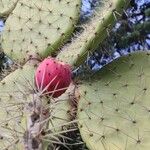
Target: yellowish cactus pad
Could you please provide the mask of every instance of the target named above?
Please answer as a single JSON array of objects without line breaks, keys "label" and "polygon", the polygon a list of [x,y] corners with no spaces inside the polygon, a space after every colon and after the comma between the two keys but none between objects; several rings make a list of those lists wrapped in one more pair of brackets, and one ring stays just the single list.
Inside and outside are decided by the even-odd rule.
[{"label": "yellowish cactus pad", "polygon": [[23,145],[23,139],[19,138],[23,136],[25,131],[26,125],[22,126],[21,122],[24,117],[24,116],[23,112],[26,101],[26,97],[31,93],[30,89],[34,89],[31,86],[31,81],[33,81],[33,76],[34,68],[31,64],[26,64],[26,65],[20,68],[3,79],[0,83],[0,138],[1,136],[0,145],[0,149],[7,149],[7,148],[11,150],[20,150]]},{"label": "yellowish cactus pad", "polygon": [[15,7],[18,1],[19,0],[0,0],[0,17],[5,17],[9,15],[13,10]]}]

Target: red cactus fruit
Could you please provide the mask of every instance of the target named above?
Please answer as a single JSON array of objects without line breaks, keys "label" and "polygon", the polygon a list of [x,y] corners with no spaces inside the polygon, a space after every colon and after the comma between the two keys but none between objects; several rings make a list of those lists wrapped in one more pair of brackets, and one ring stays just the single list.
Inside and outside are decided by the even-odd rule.
[{"label": "red cactus fruit", "polygon": [[57,61],[53,58],[47,57],[49,58],[44,59],[39,65],[35,73],[35,84],[37,89],[43,93],[50,95],[55,98],[59,97],[59,96],[65,92],[67,88],[70,84],[71,80],[71,67],[68,65],[61,62]]}]

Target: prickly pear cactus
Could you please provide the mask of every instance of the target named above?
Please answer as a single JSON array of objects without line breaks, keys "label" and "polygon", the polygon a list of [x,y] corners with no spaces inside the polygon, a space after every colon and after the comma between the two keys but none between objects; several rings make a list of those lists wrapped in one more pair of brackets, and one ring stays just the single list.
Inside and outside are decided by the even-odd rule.
[{"label": "prickly pear cactus", "polygon": [[1,0],[0,3],[0,17],[5,17],[9,15],[9,13],[11,13],[15,7],[18,1],[19,0]]},{"label": "prickly pear cactus", "polygon": [[[64,139],[69,139],[62,134],[69,132],[68,128],[71,123],[77,121],[75,120],[71,122],[70,113],[72,108],[70,104],[71,98],[75,96],[74,91],[75,86],[71,85],[64,94],[57,98],[52,96],[48,96],[40,91],[38,91],[34,84],[35,80],[34,75],[38,58],[41,58],[41,60],[56,51],[72,32],[79,16],[80,0],[26,0],[19,0],[15,8],[6,20],[5,28],[1,39],[3,51],[10,57],[21,64],[30,59],[26,64],[10,74],[0,82],[0,96],[1,100],[0,103],[2,108],[0,111],[0,139],[0,148],[14,150],[19,149],[27,149],[46,150],[49,144],[53,143],[66,145]],[[62,49],[57,58],[58,59],[68,63],[72,66],[78,66],[84,61],[88,53],[96,49],[99,44],[107,35],[107,28],[111,26],[119,13],[123,11],[126,1],[122,0],[104,0],[101,4],[99,9],[96,12],[90,22],[85,25],[85,30],[70,43]],[[85,109],[86,104],[85,98],[90,92],[88,82],[85,87],[80,85],[79,89],[82,93],[79,99],[83,100],[79,103],[79,109],[78,114],[82,137],[86,141],[87,145],[92,145],[90,139],[84,131],[87,133],[87,129],[90,124],[88,119],[93,120],[86,117],[84,109],[90,112],[89,108],[91,107],[93,101],[89,102]],[[98,95],[99,90],[96,89],[95,93]],[[96,126],[91,124],[91,130]],[[100,128],[94,128],[97,132]],[[89,133],[91,138],[94,134]],[[59,139],[61,138],[64,140],[63,142]],[[94,105],[98,103],[94,101]],[[85,139],[88,137],[87,142]],[[94,82],[93,84],[97,86]]]},{"label": "prickly pear cactus", "polygon": [[49,97],[42,95],[35,90],[34,83],[34,74],[36,67],[37,62],[33,61],[29,61],[29,62],[9,75],[0,82],[0,100],[1,105],[0,114],[0,148],[3,149],[17,150],[26,149],[34,149],[35,147],[39,150],[43,150],[43,147],[47,147],[49,144],[59,142],[58,140],[62,132],[68,132],[67,128],[63,127],[71,125],[70,120],[70,115],[69,113],[71,108],[69,102],[70,96],[74,90],[73,91],[74,87],[73,83],[66,92],[66,93],[61,95],[59,98],[53,99]]},{"label": "prickly pear cactus", "polygon": [[110,150],[114,149],[137,150],[149,150],[150,146],[150,133],[149,135],[150,127],[150,91],[150,52],[140,52],[138,53],[134,53],[124,57],[118,59],[111,63],[107,65],[99,72],[95,74],[88,80],[83,81],[81,85],[78,86],[79,96],[78,116],[79,122],[79,127],[81,135],[90,150]]},{"label": "prickly pear cactus", "polygon": [[100,2],[99,6],[91,19],[87,24],[83,25],[83,32],[75,37],[72,41],[72,43],[64,47],[57,57],[58,60],[61,60],[71,65],[76,67],[82,64],[85,60],[88,54],[95,50],[101,42],[105,39],[108,34],[110,29],[116,20],[121,14],[126,6],[127,6],[129,2],[125,0],[104,0]]},{"label": "prickly pear cactus", "polygon": [[77,21],[79,16],[80,5],[81,1],[79,0],[50,0],[52,1],[46,0],[19,0],[15,8],[6,21],[4,30],[2,34],[2,40],[1,38],[2,47],[5,53],[14,60],[21,63],[32,57],[41,57],[43,58],[49,55],[53,52],[57,50],[60,46],[69,36],[72,32]]}]

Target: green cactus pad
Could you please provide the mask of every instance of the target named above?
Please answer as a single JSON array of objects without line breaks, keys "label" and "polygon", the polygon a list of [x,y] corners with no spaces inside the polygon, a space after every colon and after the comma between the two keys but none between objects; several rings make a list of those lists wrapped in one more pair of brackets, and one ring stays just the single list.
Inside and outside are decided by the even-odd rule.
[{"label": "green cactus pad", "polygon": [[[22,67],[16,70],[3,79],[0,83],[0,149],[5,149],[9,147],[10,149],[11,150],[19,150],[24,149],[26,138],[26,134],[29,129],[29,124],[26,123],[29,121],[29,117],[33,112],[28,110],[28,105],[29,107],[31,102],[33,104],[34,96],[38,97],[38,95],[35,89],[34,84],[34,74],[37,64],[36,60],[31,60]],[[43,136],[43,141],[48,141],[52,143],[55,142],[51,140],[54,140],[54,138],[56,143],[57,142],[55,137],[57,136],[57,140],[65,126],[71,125],[70,124],[70,117],[69,113],[70,111],[69,98],[71,94],[73,91],[73,85],[71,85],[65,93],[57,99],[50,101],[50,98],[44,97],[45,96],[40,97],[40,101],[42,101],[46,108],[50,108],[49,124],[45,132],[49,133]]]},{"label": "green cactus pad", "polygon": [[81,135],[84,141],[87,145],[90,150],[150,150],[150,52],[139,52],[123,57],[122,57],[105,66],[98,72],[93,75],[90,80],[83,81],[81,85],[80,84],[78,88],[80,96],[79,97],[78,115],[79,123],[79,127]]},{"label": "green cactus pad", "polygon": [[0,17],[5,17],[9,15],[13,10],[15,7],[18,1],[19,0],[0,0]]},{"label": "green cactus pad", "polygon": [[77,35],[77,38],[73,39],[71,44],[69,44],[63,48],[61,52],[58,54],[57,59],[61,60],[73,66],[78,66],[85,61],[86,56],[97,48],[98,46],[106,37],[108,33],[108,29],[112,26],[116,19],[116,14],[117,14],[121,13],[124,9],[128,2],[127,2],[124,0],[102,0],[104,1],[100,2],[100,6],[97,8],[96,12],[90,22],[86,23],[83,28],[84,28],[84,31],[79,35]]},{"label": "green cactus pad", "polygon": [[28,64],[21,68],[20,68],[3,79],[0,83],[0,138],[0,149],[9,148],[7,149],[13,150],[24,149],[20,147],[22,147],[23,139],[21,141],[20,137],[24,135],[23,134],[25,130],[25,126],[22,126],[21,123],[22,119],[24,119],[23,109],[25,109],[23,107],[26,101],[26,96],[30,93],[29,88],[31,86],[29,82],[32,78],[34,70],[34,66]]},{"label": "green cactus pad", "polygon": [[21,63],[32,57],[42,57],[42,58],[46,57],[57,50],[60,46],[69,36],[72,32],[77,21],[79,16],[80,5],[81,1],[79,0],[41,0],[19,0],[16,7],[10,15],[6,21],[5,27],[2,36],[1,40],[2,44],[2,48],[6,54],[14,60]]}]

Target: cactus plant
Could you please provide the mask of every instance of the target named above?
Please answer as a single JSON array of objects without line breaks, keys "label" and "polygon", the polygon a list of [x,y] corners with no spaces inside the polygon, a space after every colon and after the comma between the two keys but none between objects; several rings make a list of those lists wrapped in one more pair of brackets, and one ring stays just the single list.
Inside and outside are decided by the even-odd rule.
[{"label": "cactus plant", "polygon": [[139,52],[118,59],[111,63],[107,65],[101,70],[97,73],[92,76],[91,75],[91,79],[83,81],[81,85],[79,85],[78,89],[80,97],[79,98],[78,115],[80,132],[83,139],[86,143],[90,150],[122,149],[131,150],[135,149],[138,150],[148,150],[150,147],[150,136],[149,132],[150,128],[149,124],[150,124],[149,114],[150,108],[149,93],[150,77],[149,79],[150,69],[150,52]]},{"label": "cactus plant", "polygon": [[[71,34],[76,22],[77,22],[79,15],[80,0],[71,1],[67,0],[64,1],[60,0],[52,1],[44,0],[43,1],[37,0],[19,0],[15,8],[7,19],[4,31],[2,35],[2,47],[5,53],[20,64],[24,63],[29,60],[24,66],[16,70],[10,74],[0,82],[1,100],[2,107],[0,115],[5,117],[0,119],[1,124],[0,126],[0,130],[3,134],[0,143],[0,147],[3,149],[35,149],[40,150],[47,149],[48,145],[52,143],[59,143],[59,137],[63,137],[62,133],[68,132],[69,130],[63,127],[72,123],[69,114],[72,108],[69,102],[70,96],[74,96],[74,90],[75,86],[71,85],[64,94],[57,98],[41,93],[34,85],[35,76],[34,75],[38,58],[41,58],[41,60],[56,51],[69,36]],[[102,42],[107,35],[107,28],[111,26],[116,19],[116,15],[121,13],[127,2],[123,0],[105,0],[101,3],[100,7],[94,15],[90,22],[85,25],[86,30],[74,39],[71,43],[64,47],[58,55],[56,59],[66,62],[73,67],[77,66],[84,61],[88,53],[94,51],[98,45]],[[82,122],[82,113],[78,113],[79,121],[80,125]],[[88,145],[89,141],[85,139],[80,128],[83,139]],[[82,101],[79,104],[79,110],[82,105]],[[82,91],[82,86],[78,88]],[[76,120],[72,121],[76,123]]]},{"label": "cactus plant", "polygon": [[6,21],[4,31],[3,31],[1,40],[2,48],[7,55],[19,63],[25,63],[29,58],[34,57],[38,57],[43,58],[49,55],[53,52],[57,50],[69,36],[72,32],[75,25],[78,19],[80,7],[80,0],[73,0],[69,1],[69,0],[62,1],[58,0],[54,1],[42,0],[19,0],[15,8],[9,16]]}]

